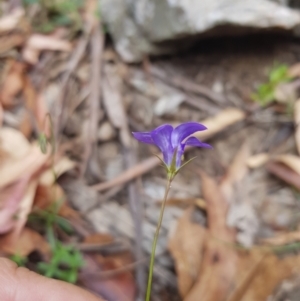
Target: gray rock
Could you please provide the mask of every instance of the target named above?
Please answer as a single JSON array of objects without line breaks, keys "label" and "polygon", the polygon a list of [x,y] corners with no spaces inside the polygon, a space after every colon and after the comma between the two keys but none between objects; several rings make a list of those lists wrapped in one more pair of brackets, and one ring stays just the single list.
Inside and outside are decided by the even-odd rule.
[{"label": "gray rock", "polygon": [[170,53],[187,47],[205,33],[205,37],[210,36],[220,36],[228,34],[247,33],[262,29],[272,29],[293,30],[300,22],[300,13],[275,1],[266,0],[165,0],[101,0],[102,16],[113,39],[118,52],[126,62],[137,62],[142,60],[144,55]]}]

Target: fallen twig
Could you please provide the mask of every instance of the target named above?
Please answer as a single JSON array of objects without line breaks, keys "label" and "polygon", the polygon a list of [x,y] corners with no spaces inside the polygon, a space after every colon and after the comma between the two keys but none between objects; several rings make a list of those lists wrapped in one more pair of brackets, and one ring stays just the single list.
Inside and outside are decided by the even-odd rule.
[{"label": "fallen twig", "polygon": [[160,79],[165,82],[183,90],[187,92],[196,93],[194,94],[199,94],[210,99],[220,105],[220,104],[224,104],[227,102],[225,98],[220,94],[218,94],[212,91],[206,87],[191,81],[187,79],[180,76],[175,76],[173,77],[168,74],[161,68],[156,67],[152,65],[149,68],[149,70],[150,74]]},{"label": "fallen twig", "polygon": [[99,117],[100,103],[101,64],[102,58],[103,49],[104,41],[104,36],[99,22],[95,22],[94,31],[91,40],[91,59],[92,63],[91,72],[91,90],[89,99],[90,101],[89,107],[90,109],[90,113],[89,124],[83,159],[83,162],[81,170],[81,176],[85,173],[88,163],[90,157],[97,141],[97,134]]}]

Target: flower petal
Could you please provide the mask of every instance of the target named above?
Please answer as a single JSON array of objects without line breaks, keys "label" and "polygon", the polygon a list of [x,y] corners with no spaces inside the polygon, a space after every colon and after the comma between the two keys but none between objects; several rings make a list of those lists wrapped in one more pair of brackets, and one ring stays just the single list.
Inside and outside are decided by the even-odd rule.
[{"label": "flower petal", "polygon": [[151,133],[149,132],[132,132],[133,135],[135,139],[144,143],[151,144],[155,144],[151,136]]},{"label": "flower petal", "polygon": [[177,147],[183,140],[192,134],[196,132],[206,130],[207,128],[203,125],[199,123],[195,122],[186,122],[188,123],[184,123],[176,127],[173,132],[172,135],[171,139],[173,148]]},{"label": "flower petal", "polygon": [[185,145],[187,144],[180,144],[177,149],[176,160],[176,168],[179,169],[181,165],[182,157],[184,153]]},{"label": "flower petal", "polygon": [[185,142],[185,145],[200,147],[204,148],[208,148],[212,149],[213,147],[210,145],[206,143],[201,142],[201,141],[194,137],[192,137],[188,138]]},{"label": "flower petal", "polygon": [[173,127],[169,124],[165,124],[160,126],[151,132],[151,135],[153,140],[157,147],[162,151],[164,159],[164,162],[168,165],[170,165],[173,157],[174,150],[171,143],[171,135],[173,131]]}]

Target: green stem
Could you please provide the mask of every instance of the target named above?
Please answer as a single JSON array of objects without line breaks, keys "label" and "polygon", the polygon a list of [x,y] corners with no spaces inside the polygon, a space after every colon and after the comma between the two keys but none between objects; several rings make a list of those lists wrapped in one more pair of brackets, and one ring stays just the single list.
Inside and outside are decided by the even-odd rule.
[{"label": "green stem", "polygon": [[167,198],[171,185],[172,180],[170,178],[167,183],[163,201],[161,207],[160,214],[157,226],[155,233],[154,238],[152,245],[151,258],[150,260],[149,273],[147,288],[146,297],[146,301],[150,301],[153,272],[154,263],[156,247],[160,229],[161,228],[164,211]]}]

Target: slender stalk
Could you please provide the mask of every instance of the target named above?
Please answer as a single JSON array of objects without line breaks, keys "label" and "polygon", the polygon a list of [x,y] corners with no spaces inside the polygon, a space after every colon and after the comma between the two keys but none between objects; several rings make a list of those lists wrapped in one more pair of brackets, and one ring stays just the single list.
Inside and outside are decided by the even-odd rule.
[{"label": "slender stalk", "polygon": [[163,201],[161,207],[160,214],[152,245],[151,257],[150,259],[149,272],[147,288],[146,297],[145,301],[150,301],[152,283],[153,273],[154,262],[155,256],[156,247],[160,229],[161,228],[164,211],[167,198],[171,185],[172,180],[170,178],[167,183]]}]

